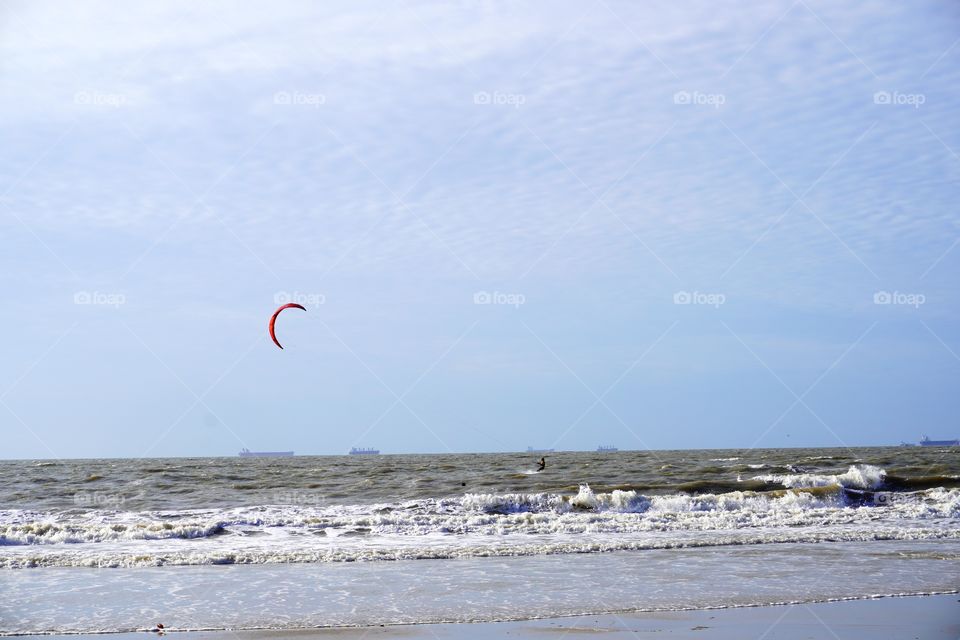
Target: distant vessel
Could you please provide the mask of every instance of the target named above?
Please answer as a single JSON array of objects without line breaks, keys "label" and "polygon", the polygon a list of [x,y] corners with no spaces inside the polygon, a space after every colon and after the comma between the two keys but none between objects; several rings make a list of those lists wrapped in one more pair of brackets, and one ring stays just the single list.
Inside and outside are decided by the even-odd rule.
[{"label": "distant vessel", "polygon": [[526,451],[528,452],[526,453],[549,453],[554,452],[554,448],[544,449],[538,449],[531,447],[528,446]]},{"label": "distant vessel", "polygon": [[927,435],[923,435],[923,436],[919,443],[919,446],[960,446],[960,440],[956,439],[952,440],[931,440]]},{"label": "distant vessel", "polygon": [[616,452],[620,450],[617,447],[612,445],[601,445],[595,450],[602,453],[606,452]]},{"label": "distant vessel", "polygon": [[349,451],[349,455],[379,455],[380,451],[378,449],[370,448],[358,448],[354,447]]},{"label": "distant vessel", "polygon": [[251,451],[244,447],[238,454],[241,457],[287,457],[295,455],[293,451],[271,451],[263,452]]}]

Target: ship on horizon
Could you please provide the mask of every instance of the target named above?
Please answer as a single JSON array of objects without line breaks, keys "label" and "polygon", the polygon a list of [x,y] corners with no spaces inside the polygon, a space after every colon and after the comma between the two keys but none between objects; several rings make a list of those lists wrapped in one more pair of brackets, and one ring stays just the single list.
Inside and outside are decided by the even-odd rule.
[{"label": "ship on horizon", "polygon": [[924,447],[955,446],[960,446],[960,439],[948,440],[931,440],[928,435],[923,435],[921,439],[918,443],[913,443],[901,441],[900,446],[907,447]]},{"label": "ship on horizon", "polygon": [[251,451],[244,447],[238,454],[241,457],[287,457],[294,456],[294,451]]},{"label": "ship on horizon", "polygon": [[378,449],[370,448],[358,448],[354,447],[349,451],[349,455],[379,455],[380,451]]},{"label": "ship on horizon", "polygon": [[620,450],[617,447],[612,445],[601,445],[597,447],[596,452],[602,453],[609,452],[616,452]]}]

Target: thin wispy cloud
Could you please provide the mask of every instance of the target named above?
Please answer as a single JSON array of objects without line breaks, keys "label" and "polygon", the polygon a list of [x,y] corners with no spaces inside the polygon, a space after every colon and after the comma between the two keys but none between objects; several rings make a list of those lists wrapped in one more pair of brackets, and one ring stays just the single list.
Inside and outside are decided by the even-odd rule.
[{"label": "thin wispy cloud", "polygon": [[[875,305],[875,292],[922,293],[922,313],[951,345],[960,223],[955,206],[960,175],[955,10],[932,2],[913,6],[803,2],[758,3],[719,13],[713,3],[640,5],[602,2],[537,7],[490,4],[461,9],[419,1],[400,5],[274,3],[264,7],[170,3],[122,9],[110,4],[6,3],[0,25],[2,153],[0,187],[3,281],[10,302],[2,321],[23,334],[0,381],[15,378],[66,323],[80,320],[84,344],[62,345],[49,358],[65,381],[89,369],[113,391],[80,386],[125,408],[100,423],[85,409],[80,419],[88,428],[116,433],[143,397],[125,395],[137,374],[148,375],[155,363],[131,358],[108,305],[75,305],[76,292],[124,294],[118,313],[195,388],[209,387],[231,350],[249,344],[278,291],[325,295],[317,312],[390,383],[402,387],[479,316],[478,338],[464,341],[415,392],[436,399],[441,423],[479,387],[507,397],[490,415],[490,432],[500,439],[504,406],[519,407],[513,421],[547,437],[561,416],[538,418],[546,392],[528,407],[518,400],[528,391],[570,382],[544,377],[542,357],[514,313],[588,372],[598,389],[631,353],[678,319],[677,337],[660,345],[636,380],[689,365],[700,377],[667,387],[663,396],[680,401],[738,365],[737,346],[705,305],[673,303],[676,292],[725,295],[716,312],[745,336],[771,346],[770,360],[798,358],[799,389],[880,314],[897,329],[870,337],[867,349],[916,350],[907,368],[917,373],[944,348],[908,316],[910,305]],[[326,405],[338,421],[365,428],[356,407],[384,401],[350,355],[312,326],[298,338],[330,361],[289,360],[315,386],[333,385]],[[248,437],[257,430],[242,415],[266,416],[282,380],[256,385],[238,380],[273,361],[265,346],[217,388],[224,404],[242,396],[246,411],[221,411],[230,427]],[[56,434],[71,414],[44,407],[31,420],[37,433]],[[524,305],[475,305],[477,291],[524,294]],[[39,398],[51,381],[35,374],[25,379],[12,403]],[[656,424],[671,420],[668,404],[647,414],[631,406],[638,421]],[[289,439],[310,439],[306,420],[290,428]],[[879,396],[898,386],[895,378],[874,383]],[[598,415],[612,439],[623,427]],[[44,320],[20,329],[25,311]],[[509,392],[490,379],[508,372]],[[306,401],[285,397],[291,415]],[[173,439],[166,452],[190,450]],[[18,455],[39,449],[25,439]],[[391,441],[389,418],[378,437]],[[431,422],[445,442],[456,438]]]}]

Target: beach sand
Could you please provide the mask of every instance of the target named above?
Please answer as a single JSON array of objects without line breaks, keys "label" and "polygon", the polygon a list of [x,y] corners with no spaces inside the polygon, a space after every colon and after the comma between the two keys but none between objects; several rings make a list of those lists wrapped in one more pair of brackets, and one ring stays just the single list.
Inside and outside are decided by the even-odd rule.
[{"label": "beach sand", "polygon": [[[960,639],[960,594],[929,596],[893,597],[835,602],[650,613],[626,613],[508,622],[403,625],[367,627],[279,630],[215,631],[206,632],[170,630],[167,635],[182,640],[251,640],[255,639],[286,640],[324,639],[355,640],[409,638],[430,640],[504,638],[515,640],[544,640],[550,638],[568,638],[601,637],[607,640],[666,637],[676,639],[718,640],[765,639],[789,640],[812,639],[863,640],[881,638],[888,640]],[[110,635],[118,640],[145,637],[143,632]],[[78,638],[74,636],[43,636],[47,638]]]}]

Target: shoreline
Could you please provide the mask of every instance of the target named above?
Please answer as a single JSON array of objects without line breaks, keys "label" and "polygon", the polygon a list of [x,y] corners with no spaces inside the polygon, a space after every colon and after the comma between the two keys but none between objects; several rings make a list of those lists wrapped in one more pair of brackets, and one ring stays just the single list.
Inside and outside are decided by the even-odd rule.
[{"label": "shoreline", "polygon": [[[325,639],[360,640],[372,636],[384,638],[421,638],[428,640],[463,638],[470,640],[497,637],[531,640],[554,634],[600,635],[611,640],[642,637],[646,634],[668,635],[672,638],[695,638],[703,640],[732,640],[747,637],[775,637],[780,639],[820,637],[865,640],[881,636],[888,639],[957,638],[960,634],[960,590],[932,594],[905,594],[842,598],[836,600],[655,611],[629,611],[501,621],[404,623],[363,626],[341,626],[274,629],[165,630],[165,634],[188,640],[253,640],[258,637],[279,640]],[[147,628],[135,631],[58,634],[7,635],[1,637],[64,639],[88,637],[106,637],[126,639],[161,636]]]},{"label": "shoreline", "polygon": [[[717,617],[750,620],[762,615],[750,611],[813,607],[854,611],[874,607],[911,610],[919,605],[902,605],[902,600],[960,599],[960,552],[954,542],[875,542],[869,545],[838,543],[778,545],[774,553],[749,546],[564,556],[403,561],[392,563],[364,563],[161,567],[129,570],[66,568],[3,572],[9,598],[0,603],[0,636],[69,638],[80,636],[141,637],[161,622],[176,638],[192,632],[213,640],[224,633],[269,634],[334,633],[349,634],[351,629],[393,629],[397,635],[446,625],[470,629],[492,623],[491,633],[505,625],[575,625],[585,617]],[[94,596],[99,605],[92,611],[89,605]]]}]

